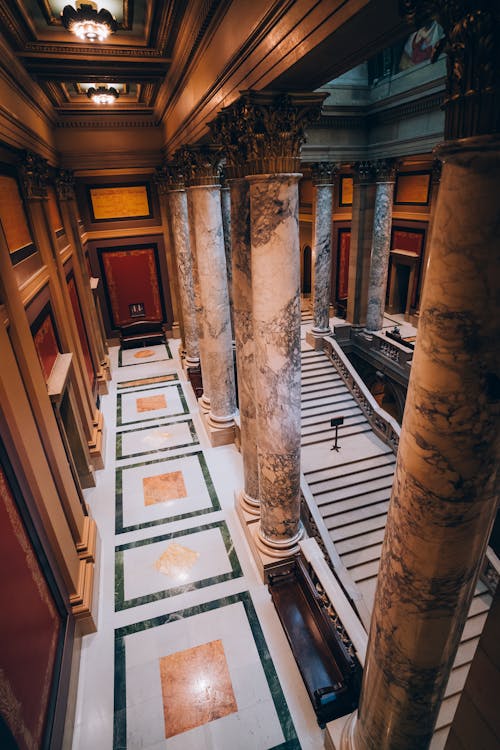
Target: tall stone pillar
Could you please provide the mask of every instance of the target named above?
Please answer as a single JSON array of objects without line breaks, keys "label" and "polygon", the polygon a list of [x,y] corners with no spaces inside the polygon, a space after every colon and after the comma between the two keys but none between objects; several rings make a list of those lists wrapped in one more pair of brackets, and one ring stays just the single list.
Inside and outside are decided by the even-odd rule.
[{"label": "tall stone pillar", "polygon": [[307,341],[314,346],[321,346],[322,337],[329,334],[329,310],[331,291],[331,263],[333,188],[336,165],[326,162],[311,163],[313,188],[313,226],[312,249],[312,283],[313,305],[313,327],[307,333]]},{"label": "tall stone pillar", "polygon": [[231,331],[234,339],[234,312],[233,291],[232,236],[232,220],[231,197],[231,191],[227,179],[227,173],[224,168],[221,175],[221,203],[224,243],[226,264],[229,304],[230,310]]},{"label": "tall stone pillar", "polygon": [[229,107],[221,112],[211,126],[213,137],[223,147],[226,158],[225,174],[230,193],[231,260],[232,264],[233,311],[238,397],[240,420],[240,448],[243,464],[244,487],[237,494],[237,510],[245,523],[245,513],[253,517],[260,515],[259,485],[257,451],[257,434],[254,343],[252,301],[252,280],[250,234],[250,206],[249,185],[244,176],[246,172],[246,146],[241,140],[241,129],[246,126],[239,116],[237,107]]},{"label": "tall stone pillar", "polygon": [[444,29],[448,59],[448,78],[445,105],[445,143],[436,151],[443,164],[423,300],[380,567],[358,715],[349,720],[340,746],[360,750],[420,750],[428,747],[472,597],[498,502],[500,366],[498,344],[500,337],[500,266],[498,186],[500,182],[500,17],[498,5],[486,2],[450,3],[445,0],[409,0],[403,4],[418,28],[435,17]]},{"label": "tall stone pillar", "polygon": [[172,234],[167,197],[169,185],[172,181],[172,177],[169,172],[167,166],[163,164],[155,170],[153,180],[156,185],[159,198],[161,219],[164,228],[165,242],[165,258],[166,262],[172,311],[172,319],[169,323],[172,338],[181,338],[180,352],[184,352],[184,332],[178,276],[178,265],[176,261],[174,240]]},{"label": "tall stone pillar", "polygon": [[240,103],[242,116],[247,125],[244,139],[247,149],[250,192],[251,263],[257,406],[257,446],[261,516],[255,539],[256,545],[265,557],[276,560],[294,554],[303,532],[300,520],[300,255],[298,217],[298,194],[300,146],[304,139],[304,127],[310,118],[320,113],[323,94],[288,95],[250,91],[244,94]]},{"label": "tall stone pillar", "polygon": [[377,162],[375,166],[376,190],[369,280],[366,325],[366,330],[370,333],[381,329],[383,325],[391,239],[393,197],[396,168],[392,160]]},{"label": "tall stone pillar", "polygon": [[177,279],[182,321],[184,352],[184,363],[187,368],[198,366],[200,361],[198,338],[198,327],[194,295],[193,268],[193,263],[189,229],[188,204],[183,171],[179,165],[173,162],[164,166],[165,185],[168,204],[171,233],[177,264]]},{"label": "tall stone pillar", "polygon": [[348,297],[346,320],[354,326],[363,326],[366,320],[370,258],[372,240],[375,193],[373,163],[364,161],[355,164],[353,171],[353,190],[352,223],[349,260]]},{"label": "tall stone pillar", "polygon": [[216,152],[205,147],[190,147],[188,151],[190,160],[189,190],[191,194],[196,256],[200,295],[204,316],[203,320],[205,357],[203,375],[203,380],[207,382],[210,396],[210,410],[206,416],[206,423],[212,445],[220,445],[233,442],[236,406],[230,318],[219,178],[220,157]]}]

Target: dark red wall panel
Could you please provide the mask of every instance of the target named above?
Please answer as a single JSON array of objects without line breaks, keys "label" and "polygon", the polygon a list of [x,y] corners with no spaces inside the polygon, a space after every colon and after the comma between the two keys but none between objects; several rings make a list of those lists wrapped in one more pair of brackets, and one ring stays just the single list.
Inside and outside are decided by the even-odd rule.
[{"label": "dark red wall panel", "polygon": [[3,470],[0,465],[0,583],[0,600],[2,607],[0,622],[0,711],[21,750],[36,750],[41,747],[50,695],[61,625],[61,620],[40,565],[18,511],[11,488]]},{"label": "dark red wall panel", "polygon": [[130,312],[130,305],[142,304],[144,308],[144,320],[163,321],[163,315],[156,258],[155,247],[147,248],[124,250],[102,251],[102,262],[114,326],[118,327],[129,324],[137,320]]},{"label": "dark red wall panel", "polygon": [[59,353],[59,349],[51,315],[48,311],[44,317],[43,317],[39,326],[34,332],[34,342],[46,381],[49,377],[53,366]]}]

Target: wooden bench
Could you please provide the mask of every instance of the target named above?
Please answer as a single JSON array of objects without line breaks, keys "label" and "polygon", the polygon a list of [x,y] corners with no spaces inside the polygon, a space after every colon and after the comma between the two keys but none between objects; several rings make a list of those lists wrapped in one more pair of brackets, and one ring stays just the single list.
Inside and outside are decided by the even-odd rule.
[{"label": "wooden bench", "polygon": [[362,670],[355,656],[350,655],[335,626],[333,619],[328,613],[325,601],[317,590],[302,558],[297,557],[292,567],[275,574],[269,573],[268,587],[274,604],[287,637],[318,720],[318,724],[323,727],[325,723],[353,711],[358,704]]},{"label": "wooden bench", "polygon": [[139,320],[121,327],[120,331],[120,340],[122,349],[127,349],[163,343],[165,342],[165,337],[162,321]]}]

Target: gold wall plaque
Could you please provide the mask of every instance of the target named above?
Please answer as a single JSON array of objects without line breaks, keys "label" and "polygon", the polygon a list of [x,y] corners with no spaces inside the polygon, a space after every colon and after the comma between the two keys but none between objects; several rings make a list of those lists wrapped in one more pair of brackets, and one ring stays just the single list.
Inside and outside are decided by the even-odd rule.
[{"label": "gold wall plaque", "polygon": [[352,206],[353,198],[353,180],[352,176],[346,175],[340,175],[340,197],[339,206]]},{"label": "gold wall plaque", "polygon": [[89,193],[93,219],[97,221],[136,218],[149,218],[152,214],[146,185],[136,185],[132,186],[98,187],[89,188]]},{"label": "gold wall plaque", "polygon": [[395,204],[427,205],[429,200],[430,177],[430,173],[400,173],[397,178]]}]

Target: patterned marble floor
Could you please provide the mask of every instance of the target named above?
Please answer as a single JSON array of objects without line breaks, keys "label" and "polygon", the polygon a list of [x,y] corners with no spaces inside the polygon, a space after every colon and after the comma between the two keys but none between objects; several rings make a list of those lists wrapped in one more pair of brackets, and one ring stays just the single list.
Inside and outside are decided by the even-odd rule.
[{"label": "patterned marble floor", "polygon": [[241,487],[241,458],[234,446],[210,447],[198,413],[197,403],[177,357],[178,342],[169,340],[169,345],[122,351],[111,349],[113,379],[101,405],[107,428],[106,469],[97,473],[97,486],[84,492],[99,527],[101,542],[101,571],[98,632],[83,639],[72,750],[134,750],[138,748],[174,750],[321,750],[324,736],[317,724],[304,687],[265,586],[260,581],[234,510],[234,491]]}]

